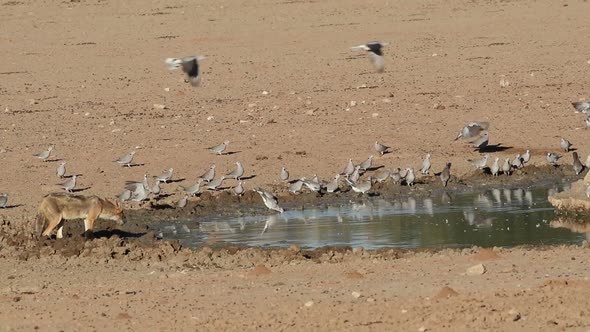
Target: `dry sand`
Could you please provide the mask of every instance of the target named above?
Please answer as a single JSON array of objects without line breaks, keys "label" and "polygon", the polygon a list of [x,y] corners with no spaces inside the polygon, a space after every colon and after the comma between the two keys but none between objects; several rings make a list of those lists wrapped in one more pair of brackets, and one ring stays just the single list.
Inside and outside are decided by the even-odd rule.
[{"label": "dry sand", "polygon": [[[78,174],[82,193],[112,196],[120,192],[124,182],[174,167],[176,176],[192,182],[214,162],[220,174],[231,171],[236,160],[242,161],[250,178],[245,187],[277,185],[280,166],[287,166],[294,177],[318,175],[325,180],[341,170],[350,157],[358,163],[371,154],[375,139],[392,146],[394,152],[375,160],[386,167],[418,167],[425,152],[432,153],[434,171],[451,161],[455,175],[468,176],[473,171],[465,159],[479,157],[464,142],[451,142],[463,124],[475,120],[489,121],[491,142],[508,148],[490,155],[503,158],[531,148],[534,164],[543,165],[546,151],[559,151],[559,136],[570,139],[584,160],[590,150],[582,115],[574,113],[570,103],[586,97],[589,80],[585,36],[590,35],[587,19],[589,4],[582,1],[277,1],[167,1],[4,1],[0,6],[2,61],[0,65],[0,191],[9,192],[11,208],[0,211],[5,223],[1,241],[0,278],[3,282],[0,305],[0,330],[110,330],[115,329],[242,330],[482,330],[583,330],[589,328],[588,248],[515,249],[500,253],[500,258],[485,263],[488,272],[478,276],[463,275],[468,267],[479,263],[465,253],[448,251],[435,254],[408,253],[399,259],[350,255],[333,263],[318,264],[302,257],[293,264],[282,255],[262,251],[237,264],[231,259],[220,266],[192,262],[204,253],[170,252],[130,258],[125,251],[112,254],[102,240],[89,241],[100,253],[68,257],[46,248],[40,258],[18,256],[24,242],[10,238],[15,223],[31,221],[41,196],[57,190],[56,161],[44,163],[31,156],[55,143],[54,159],[67,160],[68,174]],[[196,89],[183,82],[183,74],[166,70],[164,58],[203,54],[203,84]],[[372,40],[388,41],[385,73],[374,73],[365,54],[350,51],[348,47]],[[137,167],[123,168],[112,162],[138,145]],[[216,157],[204,149],[228,139],[232,154]],[[176,184],[162,186],[165,193],[175,193]],[[264,262],[271,273],[262,268],[249,272],[257,264]],[[500,87],[500,79],[509,80],[510,86]],[[271,263],[255,255],[275,257]]]}]

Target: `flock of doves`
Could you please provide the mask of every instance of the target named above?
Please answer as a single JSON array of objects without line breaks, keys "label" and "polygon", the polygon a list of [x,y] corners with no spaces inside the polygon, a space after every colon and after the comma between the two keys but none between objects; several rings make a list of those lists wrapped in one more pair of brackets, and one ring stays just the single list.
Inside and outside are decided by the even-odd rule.
[{"label": "flock of doves", "polygon": [[[369,194],[375,181],[381,183],[389,179],[396,183],[413,186],[416,180],[416,175],[413,168],[384,170],[370,176],[365,180],[359,179],[368,171],[373,170],[373,154],[357,165],[350,159],[341,173],[335,175],[330,182],[322,182],[315,174],[311,179],[303,178],[289,180],[289,171],[284,167],[280,170],[279,179],[288,184],[288,191],[296,195],[305,187],[313,192],[324,193],[332,193],[340,191],[340,177],[343,176],[346,184],[356,193]],[[202,188],[215,191],[220,190],[224,180],[231,179],[238,181],[231,189],[235,195],[242,195],[245,191],[242,179],[245,171],[243,165],[237,160],[235,169],[225,175],[216,178],[216,171],[214,163],[193,185],[178,187],[186,193],[175,205],[179,208],[186,207],[189,196],[198,196]],[[124,190],[118,197],[121,201],[130,201],[141,202],[149,199],[151,195],[158,199],[161,193],[161,183],[167,183],[172,180],[174,169],[170,168],[154,178],[155,184],[149,185],[148,175],[144,175],[143,181],[127,181]],[[514,159],[507,158],[501,163],[497,156],[490,167],[486,166],[490,155],[486,154],[480,159],[467,159],[473,166],[497,176],[501,173],[509,176],[515,170],[524,167],[531,159],[531,153],[529,149],[523,154],[517,154]],[[477,151],[485,152],[489,145],[489,122],[472,122],[463,127],[459,132],[455,140],[461,139],[468,140]],[[206,58],[202,56],[190,56],[182,58],[168,58],[164,61],[170,70],[182,68],[187,77],[186,81],[195,87],[201,83],[201,72],[198,62]],[[381,42],[371,42],[366,44],[352,47],[352,50],[366,50],[371,62],[377,72],[384,71],[383,48],[389,44]],[[281,213],[285,210],[279,206],[276,196],[270,192],[261,188],[252,189],[260,195],[265,205],[270,209]],[[590,154],[583,165],[577,152],[573,151],[573,170],[577,176],[586,168],[590,168]],[[572,104],[577,111],[586,114],[586,126],[590,128],[590,102],[576,102]],[[444,169],[435,175],[439,177],[442,183],[446,187],[451,178],[451,163],[446,163]],[[113,162],[129,167],[131,167],[136,151],[132,151]],[[431,167],[430,153],[425,156],[419,171],[424,176],[429,175]],[[60,185],[67,192],[75,191],[77,175],[72,175],[68,180]],[[207,149],[211,152],[221,155],[226,151],[229,140]],[[562,156],[549,151],[546,156],[547,163],[556,166]],[[47,161],[54,149],[53,145],[46,150],[33,155],[43,161]],[[375,141],[374,150],[381,155],[390,152],[390,147]],[[57,168],[56,173],[59,178],[64,178],[66,173],[66,162],[62,161]],[[567,139],[561,137],[560,146],[566,153],[571,151],[572,145]],[[7,207],[8,194],[0,193],[0,207]],[[585,193],[590,197],[590,185]]]}]

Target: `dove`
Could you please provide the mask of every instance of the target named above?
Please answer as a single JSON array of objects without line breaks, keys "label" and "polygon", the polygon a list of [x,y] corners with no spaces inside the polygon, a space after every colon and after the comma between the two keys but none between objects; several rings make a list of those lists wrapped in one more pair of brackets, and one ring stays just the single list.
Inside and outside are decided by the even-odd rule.
[{"label": "dove", "polygon": [[390,147],[380,143],[377,140],[374,144],[374,148],[376,152],[380,154],[382,156],[386,153],[389,151],[387,150],[391,148]]},{"label": "dove", "polygon": [[131,198],[132,192],[132,191],[128,189],[124,189],[122,193],[117,196],[118,199],[123,202],[127,201]]},{"label": "dove", "polygon": [[390,175],[394,183],[399,183],[402,179],[401,175],[400,174],[401,170],[400,168],[396,168],[396,169],[392,171]]},{"label": "dove", "polygon": [[388,43],[385,43],[374,41],[366,44],[357,46],[351,47],[352,50],[364,50],[368,52],[370,60],[374,67],[377,72],[384,72],[384,64],[382,48],[388,45]]},{"label": "dove", "polygon": [[546,156],[547,162],[553,165],[556,165],[558,161],[558,160],[562,157],[554,153],[550,152],[548,152]]},{"label": "dove", "polygon": [[585,165],[586,168],[590,168],[590,154],[589,154],[586,160]]},{"label": "dove", "polygon": [[499,164],[499,159],[500,158],[496,157],[493,164],[492,165],[490,169],[490,173],[491,172],[493,176],[498,176],[498,174],[500,169]]},{"label": "dove", "polygon": [[489,142],[489,133],[486,131],[476,140],[473,143],[473,147],[476,149],[480,150],[480,151],[488,146]]},{"label": "dove", "polygon": [[114,161],[115,162],[124,166],[131,167],[131,164],[133,159],[136,152],[137,151],[131,151],[131,152]]},{"label": "dove", "polygon": [[288,189],[290,193],[296,194],[301,190],[303,185],[303,181],[299,180],[297,180],[290,185]]},{"label": "dove", "polygon": [[185,195],[179,200],[178,200],[176,204],[176,208],[182,208],[186,207],[189,195]]},{"label": "dove", "polygon": [[67,161],[62,161],[58,167],[57,166],[56,173],[59,178],[63,178],[65,176],[66,170],[66,166],[65,168],[66,162]]},{"label": "dove", "polygon": [[52,145],[50,146],[49,146],[47,150],[43,151],[33,155],[34,156],[43,161],[47,161],[50,156],[52,151],[54,150],[54,146]]},{"label": "dove", "polygon": [[360,176],[359,169],[360,171],[360,166],[356,165],[358,166],[355,166],[354,171],[348,178],[349,179],[354,183],[357,182]]},{"label": "dove", "polygon": [[157,198],[159,197],[161,191],[160,184],[161,181],[158,179],[156,179],[155,184],[150,190],[153,195]]},{"label": "dove", "polygon": [[580,160],[577,152],[573,152],[573,169],[576,175],[578,175],[583,171],[584,167]]},{"label": "dove", "polygon": [[431,167],[431,163],[430,159],[431,157],[430,153],[427,153],[424,160],[423,159],[422,165],[420,171],[422,175],[428,175]]},{"label": "dove", "polygon": [[351,182],[349,179],[345,179],[345,180],[351,187],[354,192],[365,194],[369,192],[371,190],[372,186],[372,178],[370,175],[366,181],[359,181],[356,183]]},{"label": "dove", "polygon": [[140,202],[146,200],[148,197],[149,191],[147,187],[142,183],[135,183],[135,185],[133,189],[129,189],[131,188],[131,185],[128,189],[132,191],[131,197],[130,199],[131,201]]},{"label": "dove", "polygon": [[217,179],[214,179],[207,183],[206,187],[210,190],[217,190],[222,184],[225,178],[223,176]]},{"label": "dove", "polygon": [[211,181],[215,176],[215,164],[214,164],[212,165],[211,165],[208,171],[207,171],[202,175],[197,178],[199,178],[207,182]]},{"label": "dove", "polygon": [[148,178],[146,174],[144,174],[143,182],[130,181],[126,181],[125,188],[132,191],[133,193],[138,187],[142,187],[145,191],[149,192],[150,186],[149,188]]},{"label": "dove", "polygon": [[560,144],[561,148],[565,150],[565,152],[569,152],[572,145],[569,141],[562,137],[560,139]]},{"label": "dove", "polygon": [[201,75],[199,65],[199,61],[206,59],[204,56],[188,56],[180,59],[176,58],[168,58],[164,61],[167,65],[169,70],[173,70],[177,69],[181,67],[183,71],[187,74],[188,80],[193,87],[197,87],[200,83],[201,79]]},{"label": "dove", "polygon": [[166,183],[171,180],[173,173],[173,168],[169,168],[169,169],[161,174],[161,175],[153,177],[157,180]]},{"label": "dove", "polygon": [[576,110],[576,113],[581,112],[586,114],[590,114],[590,104],[589,102],[585,102],[581,101],[583,102],[573,102],[572,105]]},{"label": "dove", "polygon": [[352,161],[352,159],[349,159],[349,161],[347,165],[344,169],[342,173],[341,174],[348,178],[351,174],[352,175],[355,170],[355,166]]},{"label": "dove", "polygon": [[223,155],[226,149],[229,144],[229,141],[227,140],[222,143],[218,145],[212,147],[206,148],[211,152],[219,155]]},{"label": "dove", "polygon": [[400,170],[399,173],[401,179],[405,179],[408,173],[408,169],[406,168],[407,169]]},{"label": "dove", "polygon": [[468,139],[476,137],[480,135],[481,133],[489,128],[489,122],[472,122],[465,126],[459,131],[459,133],[455,139],[455,141],[459,139],[459,138]]},{"label": "dove", "polygon": [[6,208],[7,206],[8,198],[8,194],[6,193],[0,193],[0,208]]},{"label": "dove", "polygon": [[184,186],[180,185],[180,188],[188,194],[189,194],[192,196],[194,196],[200,192],[200,187],[203,180],[201,179],[199,179],[196,184],[195,184],[191,186]]},{"label": "dove", "polygon": [[233,189],[234,194],[238,196],[241,196],[245,191],[243,186],[243,182],[241,181],[239,181],[238,185],[236,185]]},{"label": "dove", "polygon": [[590,115],[589,117],[585,119],[585,122],[586,128],[590,128]]},{"label": "dove", "polygon": [[387,170],[385,170],[376,174],[374,178],[377,182],[382,183],[384,182],[391,177],[391,172]]},{"label": "dove", "polygon": [[483,168],[487,167],[487,163],[489,156],[487,153],[482,159],[474,159],[476,160],[471,159],[467,159],[467,161],[473,165],[477,169],[485,169]]},{"label": "dove", "polygon": [[502,170],[503,174],[508,175],[510,175],[511,174],[512,166],[509,158],[506,158],[505,161],[502,166]]},{"label": "dove", "polygon": [[358,165],[363,171],[367,171],[367,169],[371,168],[372,164],[372,161],[374,157],[373,155],[370,155],[367,159]]},{"label": "dove", "polygon": [[318,192],[321,190],[321,185],[318,181],[314,180],[316,179],[308,180],[304,178],[300,180],[305,184],[307,188],[311,190],[311,191]]},{"label": "dove", "polygon": [[236,180],[240,180],[244,173],[244,169],[241,163],[239,161],[237,162],[236,163],[236,169],[226,175],[225,178],[233,178]]},{"label": "dove", "polygon": [[523,166],[529,162],[531,158],[531,155],[530,150],[526,150],[526,151],[521,157]]},{"label": "dove", "polygon": [[407,171],[407,173],[405,177],[405,181],[408,186],[414,186],[415,176],[413,168],[408,168]]},{"label": "dove", "polygon": [[76,181],[77,175],[73,175],[69,180],[59,185],[68,192],[72,192],[76,185]]},{"label": "dove", "polygon": [[448,162],[445,167],[440,174],[440,178],[444,187],[446,187],[451,176],[450,173],[451,164],[452,163]]},{"label": "dove", "polygon": [[289,173],[285,167],[282,167],[281,171],[279,176],[282,181],[288,181],[289,177]]},{"label": "dove", "polygon": [[332,193],[338,191],[339,189],[339,182],[340,174],[337,174],[332,181],[326,184],[326,190],[328,193]]},{"label": "dove", "polygon": [[260,195],[263,200],[263,201],[267,208],[271,210],[277,211],[283,214],[284,210],[284,209],[279,206],[278,203],[277,198],[271,193],[262,189],[258,188],[254,189],[252,189]]},{"label": "dove", "polygon": [[518,169],[523,167],[522,158],[520,154],[517,154],[514,159],[511,163],[512,167]]}]

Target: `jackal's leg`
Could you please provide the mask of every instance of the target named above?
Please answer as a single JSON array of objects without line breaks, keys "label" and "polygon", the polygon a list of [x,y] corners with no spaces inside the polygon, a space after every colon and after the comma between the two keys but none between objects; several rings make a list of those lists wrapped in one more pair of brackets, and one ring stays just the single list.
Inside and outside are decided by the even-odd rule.
[{"label": "jackal's leg", "polygon": [[49,218],[47,227],[46,228],[42,234],[44,236],[50,236],[51,233],[55,228],[61,221],[61,216],[51,216],[53,217]]},{"label": "jackal's leg", "polygon": [[85,231],[92,231],[93,229],[94,223],[101,211],[101,208],[97,206],[93,207],[91,207],[85,220]]},{"label": "jackal's leg", "polygon": [[62,219],[57,226],[57,238],[59,239],[63,238],[63,230],[64,222]]}]

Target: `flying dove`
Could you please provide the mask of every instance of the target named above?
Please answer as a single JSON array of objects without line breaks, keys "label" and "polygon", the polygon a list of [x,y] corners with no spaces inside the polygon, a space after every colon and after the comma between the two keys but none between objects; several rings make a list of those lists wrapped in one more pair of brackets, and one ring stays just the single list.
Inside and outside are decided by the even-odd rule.
[{"label": "flying dove", "polygon": [[180,59],[176,58],[168,58],[164,61],[167,65],[169,70],[177,69],[181,67],[183,71],[187,74],[190,84],[195,87],[199,85],[201,78],[200,70],[198,62],[206,58],[203,56],[188,56]]},{"label": "flying dove", "polygon": [[370,42],[366,44],[357,46],[351,47],[352,50],[364,50],[368,52],[370,60],[374,67],[377,72],[384,72],[384,64],[382,48],[388,45],[388,43],[384,43],[375,41],[374,42]]},{"label": "flying dove", "polygon": [[479,136],[483,131],[488,130],[489,126],[489,122],[472,122],[460,129],[459,133],[455,139],[456,141],[460,138],[467,139],[473,138]]}]

